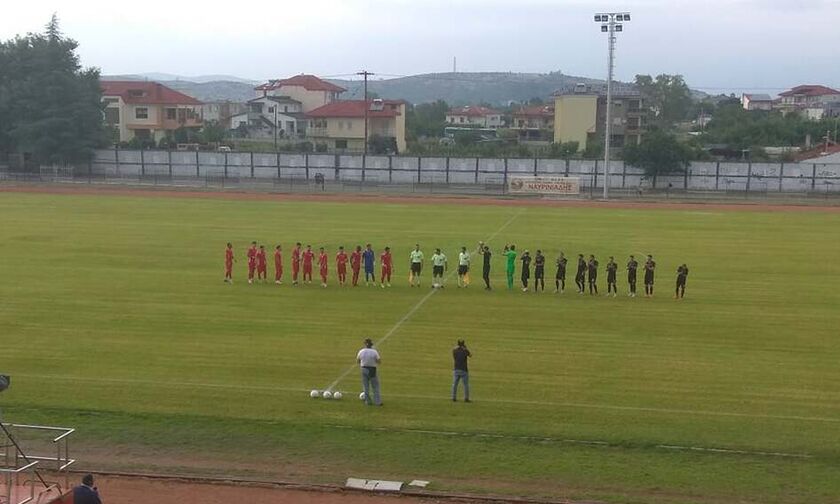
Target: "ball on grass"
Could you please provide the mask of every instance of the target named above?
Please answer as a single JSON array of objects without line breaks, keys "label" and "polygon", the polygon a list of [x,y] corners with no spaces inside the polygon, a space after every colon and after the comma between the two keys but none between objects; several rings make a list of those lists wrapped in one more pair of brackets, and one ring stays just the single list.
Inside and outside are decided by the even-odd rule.
[{"label": "ball on grass", "polygon": [[362,401],[364,401],[366,400],[366,396],[365,392],[361,392],[359,395],[359,399]]},{"label": "ball on grass", "polygon": [[340,400],[342,397],[342,393],[338,391],[332,393],[332,395],[333,399]]},{"label": "ball on grass", "polygon": [[323,392],[322,397],[325,399],[331,399],[332,397],[332,393],[328,390],[327,390]]},{"label": "ball on grass", "polygon": [[313,389],[312,391],[311,389],[310,396],[312,398],[316,398],[320,397],[320,392],[317,390]]}]

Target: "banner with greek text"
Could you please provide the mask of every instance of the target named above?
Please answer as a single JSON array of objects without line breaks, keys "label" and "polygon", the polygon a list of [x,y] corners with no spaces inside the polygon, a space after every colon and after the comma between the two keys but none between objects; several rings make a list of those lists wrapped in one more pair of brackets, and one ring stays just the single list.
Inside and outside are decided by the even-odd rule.
[{"label": "banner with greek text", "polygon": [[508,189],[510,193],[519,194],[571,195],[576,195],[580,193],[580,185],[579,178],[575,177],[521,176],[514,176],[509,178]]}]

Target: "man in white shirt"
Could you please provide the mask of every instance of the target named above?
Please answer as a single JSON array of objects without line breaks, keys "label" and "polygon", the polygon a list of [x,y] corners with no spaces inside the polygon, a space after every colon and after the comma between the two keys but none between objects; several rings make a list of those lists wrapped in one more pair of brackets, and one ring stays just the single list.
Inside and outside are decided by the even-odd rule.
[{"label": "man in white shirt", "polygon": [[469,277],[470,262],[471,258],[469,253],[466,248],[467,247],[462,247],[459,255],[458,278],[458,287],[468,287],[470,282]]},{"label": "man in white shirt", "polygon": [[420,245],[416,243],[415,249],[410,252],[410,275],[409,279],[411,287],[415,286],[415,279],[418,287],[420,284],[420,277],[424,255],[420,249]]},{"label": "man in white shirt", "polygon": [[[382,406],[380,395],[380,389],[379,380],[377,372],[381,359],[378,351],[374,349],[372,340],[368,338],[364,342],[364,347],[357,353],[357,361],[360,365],[364,400],[367,405],[371,405]],[[371,391],[373,396],[371,400]]]}]

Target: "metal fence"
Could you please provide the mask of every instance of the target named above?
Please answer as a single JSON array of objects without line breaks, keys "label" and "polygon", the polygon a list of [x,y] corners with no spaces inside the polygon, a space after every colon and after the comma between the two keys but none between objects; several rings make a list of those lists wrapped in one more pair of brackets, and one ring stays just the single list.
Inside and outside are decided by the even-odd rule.
[{"label": "metal fence", "polygon": [[[88,165],[65,167],[41,167],[39,173],[28,172],[29,177],[58,182],[67,181],[127,182],[144,184],[204,186],[267,186],[290,191],[327,189],[350,190],[372,188],[383,191],[409,189],[413,191],[446,192],[504,193],[510,176],[566,176],[580,178],[582,193],[589,194],[604,186],[603,161],[570,159],[429,157],[334,154],[311,154],[134,150],[99,150]],[[646,176],[642,170],[618,161],[611,164],[610,189],[630,193],[649,190],[709,192],[829,194],[840,193],[840,164],[695,162],[682,174],[654,177]],[[6,170],[6,177],[15,176]]]}]

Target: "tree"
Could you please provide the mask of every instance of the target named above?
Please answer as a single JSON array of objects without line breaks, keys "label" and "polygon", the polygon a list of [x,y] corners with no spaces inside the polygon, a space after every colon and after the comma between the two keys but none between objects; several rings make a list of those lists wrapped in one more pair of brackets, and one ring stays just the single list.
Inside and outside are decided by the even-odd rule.
[{"label": "tree", "polygon": [[659,74],[655,79],[648,75],[636,75],[635,84],[639,89],[643,103],[653,114],[653,122],[657,123],[662,127],[668,127],[679,121],[686,119],[692,105],[691,91],[681,75]]},{"label": "tree", "polygon": [[38,163],[66,163],[90,159],[93,149],[107,144],[108,134],[103,122],[99,70],[91,68],[82,70],[76,51],[78,44],[61,33],[57,16],[53,15],[43,34],[30,34],[0,43],[0,151],[30,154]]},{"label": "tree", "polygon": [[435,102],[420,104],[412,107],[407,111],[406,120],[407,138],[414,140],[425,137],[441,137],[446,124],[446,114],[449,109],[449,105],[444,100],[439,100]]},{"label": "tree", "polygon": [[206,144],[213,143],[221,143],[225,138],[227,133],[223,125],[217,121],[209,121],[205,122],[199,134],[199,138],[201,142]]},{"label": "tree", "polygon": [[684,171],[692,158],[692,149],[679,142],[675,136],[659,130],[654,130],[643,137],[642,141],[637,145],[631,145],[624,148],[623,153],[624,161],[633,166],[643,169],[646,175],[655,177],[659,175],[673,173],[680,173]]}]

